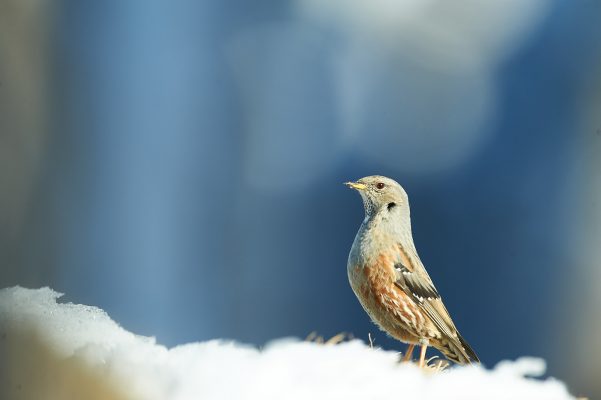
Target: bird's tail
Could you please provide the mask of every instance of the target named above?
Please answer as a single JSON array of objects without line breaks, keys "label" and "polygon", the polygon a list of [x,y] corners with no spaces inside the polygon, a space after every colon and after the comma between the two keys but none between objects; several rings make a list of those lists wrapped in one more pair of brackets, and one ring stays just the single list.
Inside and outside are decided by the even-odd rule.
[{"label": "bird's tail", "polygon": [[460,364],[464,364],[479,363],[480,361],[474,351],[461,335],[457,331],[457,337],[443,341],[439,349],[445,356],[445,357],[454,362]]}]

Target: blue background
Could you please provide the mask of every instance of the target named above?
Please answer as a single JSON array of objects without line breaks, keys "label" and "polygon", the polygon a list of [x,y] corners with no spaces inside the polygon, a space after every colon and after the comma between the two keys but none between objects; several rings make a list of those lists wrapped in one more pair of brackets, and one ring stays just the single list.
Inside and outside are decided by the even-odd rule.
[{"label": "blue background", "polygon": [[[379,347],[405,350],[373,326],[350,290],[346,275],[347,254],[364,213],[358,196],[340,183],[376,173],[399,180],[410,196],[415,244],[458,327],[486,365],[527,354],[547,358],[551,374],[568,380],[574,393],[599,396],[601,389],[593,377],[600,350],[583,335],[600,321],[593,281],[598,267],[590,256],[598,244],[599,227],[586,225],[599,211],[598,155],[601,144],[601,2],[539,2],[530,12],[516,2],[506,29],[493,26],[496,17],[472,15],[462,2],[448,17],[441,1],[430,11],[441,24],[441,39],[422,38],[420,29],[395,31],[361,18],[345,18],[341,9],[329,14],[314,2],[66,1],[22,13],[7,0],[0,60],[0,79],[5,193],[14,196],[2,204],[2,286],[51,287],[66,294],[66,300],[100,307],[127,329],[171,345],[220,337],[258,344],[283,336],[304,337],[314,330],[327,338],[344,331],[366,340],[370,331]],[[444,43],[457,34],[465,52]],[[25,54],[23,61],[10,63],[15,54]],[[415,26],[429,27],[416,15]],[[475,28],[462,37],[463,25]]]}]

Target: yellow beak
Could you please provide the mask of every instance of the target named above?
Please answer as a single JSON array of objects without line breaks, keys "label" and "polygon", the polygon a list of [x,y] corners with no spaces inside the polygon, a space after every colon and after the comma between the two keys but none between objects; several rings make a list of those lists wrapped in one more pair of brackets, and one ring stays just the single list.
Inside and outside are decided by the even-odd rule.
[{"label": "yellow beak", "polygon": [[364,190],[368,187],[366,185],[361,183],[355,182],[345,182],[344,184],[351,188],[358,190]]}]

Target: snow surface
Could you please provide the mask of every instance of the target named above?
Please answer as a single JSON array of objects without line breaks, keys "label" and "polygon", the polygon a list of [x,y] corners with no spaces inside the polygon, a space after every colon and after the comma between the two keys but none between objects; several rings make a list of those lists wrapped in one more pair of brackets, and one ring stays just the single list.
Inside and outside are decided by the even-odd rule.
[{"label": "snow surface", "polygon": [[355,340],[335,345],[326,345],[292,339],[275,340],[261,349],[229,341],[217,340],[180,345],[170,349],[155,342],[154,338],[143,337],[124,330],[101,309],[83,305],[56,303],[61,294],[48,288],[34,289],[14,287],[0,290],[0,333],[36,327],[46,341],[61,357],[78,359],[125,388],[132,399],[307,399],[421,399],[572,399],[565,385],[554,379],[532,379],[544,373],[546,365],[542,359],[528,358],[502,362],[490,371],[480,366],[456,367],[437,373],[427,373],[411,364],[398,364],[398,353],[371,348],[362,342]]}]

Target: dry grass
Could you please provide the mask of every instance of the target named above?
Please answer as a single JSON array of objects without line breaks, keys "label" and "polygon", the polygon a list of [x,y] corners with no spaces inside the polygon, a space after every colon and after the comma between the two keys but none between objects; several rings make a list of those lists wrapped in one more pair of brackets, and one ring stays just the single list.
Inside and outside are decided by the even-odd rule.
[{"label": "dry grass", "polygon": [[317,332],[313,331],[307,336],[305,340],[311,342],[328,345],[335,345],[341,343],[345,341],[352,340],[354,337],[351,335],[343,332],[338,334],[334,336],[329,339],[325,340],[323,336],[318,335]]},{"label": "dry grass", "polygon": [[[318,335],[317,332],[313,331],[307,336],[305,340],[310,342],[327,345],[335,345],[354,339],[354,336],[348,333],[342,332],[326,340],[323,336]],[[424,372],[429,373],[439,373],[449,368],[451,364],[448,360],[441,359],[437,356],[426,359],[426,364],[423,368]],[[374,340],[370,333],[368,333],[368,343],[371,349],[380,349],[374,346]],[[399,352],[399,363],[406,362],[412,363],[418,365],[418,360],[403,361],[402,358],[403,354]]]}]

